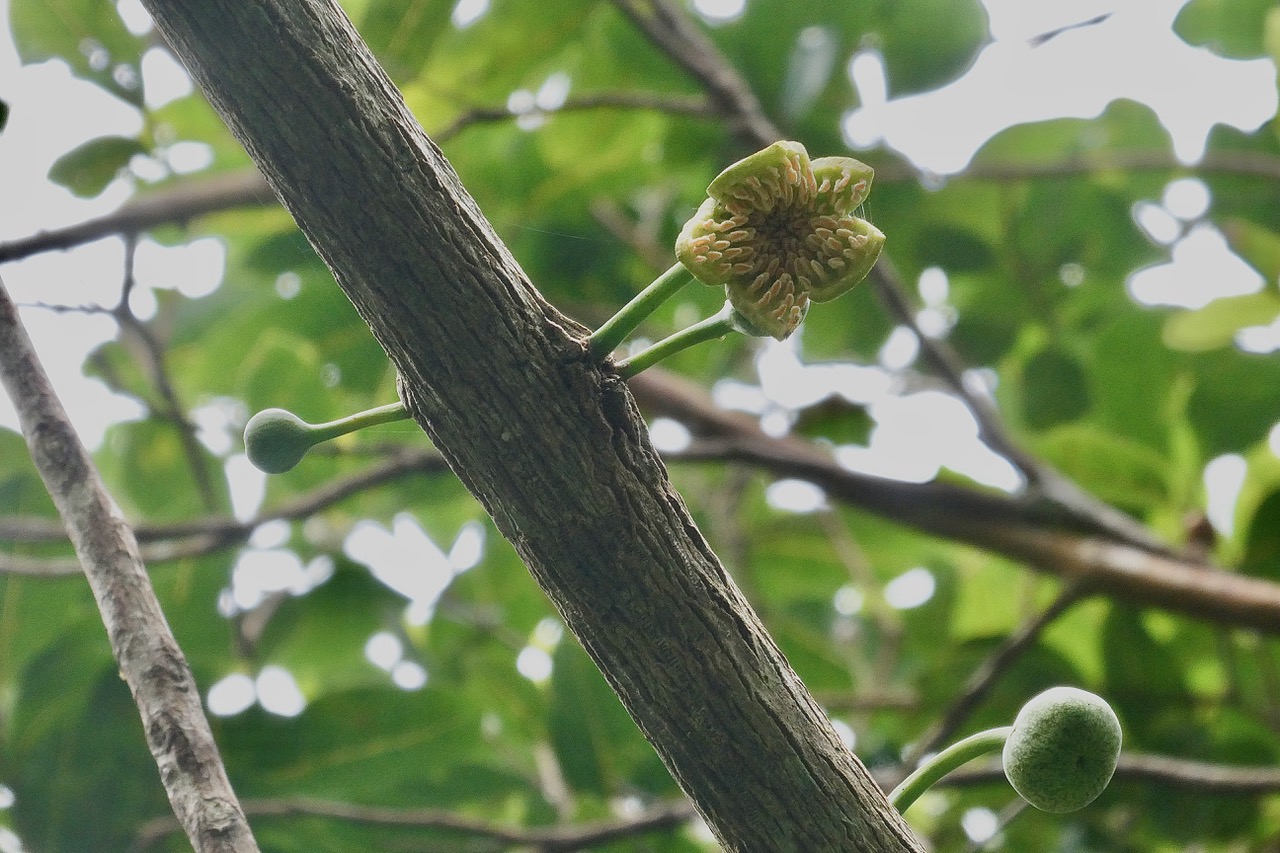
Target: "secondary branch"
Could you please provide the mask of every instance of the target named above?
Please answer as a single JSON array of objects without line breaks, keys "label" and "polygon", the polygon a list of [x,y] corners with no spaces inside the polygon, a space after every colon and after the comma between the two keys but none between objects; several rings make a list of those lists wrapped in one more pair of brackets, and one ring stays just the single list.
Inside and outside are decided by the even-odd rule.
[{"label": "secondary branch", "polygon": [[99,606],[116,661],[140,711],[147,740],[173,808],[197,852],[207,853],[254,853],[258,848],[229,783],[201,705],[199,689],[161,611],[132,533],[103,487],[99,475],[52,389],[6,290],[0,285],[0,378],[14,403],[33,460],[65,524]]}]

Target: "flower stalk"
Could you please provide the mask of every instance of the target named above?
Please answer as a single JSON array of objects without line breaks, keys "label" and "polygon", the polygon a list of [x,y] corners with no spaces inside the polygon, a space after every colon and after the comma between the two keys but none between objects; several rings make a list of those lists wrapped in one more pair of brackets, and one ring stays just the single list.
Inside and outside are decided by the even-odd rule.
[{"label": "flower stalk", "polygon": [[682,264],[676,263],[636,296],[590,336],[588,345],[591,353],[597,359],[603,358],[619,346],[621,342],[665,301],[686,285],[690,279],[688,272]]},{"label": "flower stalk", "polygon": [[699,343],[713,339],[722,338],[730,333],[739,330],[732,315],[732,308],[727,303],[721,311],[643,350],[632,357],[619,363],[617,367],[620,374],[625,378],[629,378],[662,360]]},{"label": "flower stalk", "polygon": [[1012,725],[983,731],[958,741],[923,763],[888,795],[889,803],[903,814],[922,794],[948,774],[973,759],[1002,750],[1012,730]]}]

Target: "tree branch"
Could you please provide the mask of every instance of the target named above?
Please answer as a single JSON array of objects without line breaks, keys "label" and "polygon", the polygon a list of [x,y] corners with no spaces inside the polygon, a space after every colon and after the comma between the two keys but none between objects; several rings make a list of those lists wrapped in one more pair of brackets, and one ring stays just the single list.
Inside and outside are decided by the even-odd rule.
[{"label": "tree branch", "polygon": [[730,128],[748,148],[763,148],[782,138],[782,133],[766,115],[755,93],[684,10],[668,0],[614,0],[615,4],[655,46],[698,81]]},{"label": "tree branch", "polygon": [[[250,169],[211,176],[187,178],[167,188],[133,198],[115,212],[81,223],[0,244],[0,264],[48,251],[67,249],[105,237],[142,232],[164,225],[180,224],[204,215],[242,207],[275,205],[277,201],[258,171]],[[1203,160],[1192,168],[1178,162],[1166,151],[1112,152],[1087,158],[1072,158],[1046,163],[974,163],[963,172],[947,178],[951,181],[977,180],[1010,181],[1045,179],[1119,171],[1165,171],[1190,174],[1224,174],[1280,180],[1280,156],[1251,152],[1207,152]],[[889,162],[877,165],[876,184],[897,183],[921,180],[920,172],[904,164]],[[678,102],[670,111],[681,112]],[[516,117],[508,113],[502,118],[509,119]]]},{"label": "tree branch", "polygon": [[[695,818],[696,812],[690,802],[679,800],[647,807],[643,813],[635,817],[547,827],[512,827],[461,815],[443,809],[400,809],[303,798],[245,800],[245,813],[254,818],[323,817],[362,825],[440,830],[495,842],[494,850],[505,850],[515,846],[543,853],[567,853],[595,845],[631,838],[679,826]],[[148,822],[138,831],[134,847],[138,851],[146,850],[180,828],[170,817],[164,817]]]},{"label": "tree branch", "polygon": [[136,283],[134,268],[137,234],[128,234],[125,239],[124,280],[118,305],[109,313],[120,326],[122,341],[132,336],[142,351],[137,357],[143,362],[142,368],[149,376],[162,403],[158,415],[173,425],[178,434],[179,440],[205,509],[212,512],[219,507],[205,455],[196,435],[196,428],[187,415],[169,375],[165,350],[147,325],[138,319],[129,303],[130,295]]},{"label": "tree branch", "polygon": [[559,114],[603,109],[626,110],[644,110],[706,118],[717,117],[711,106],[704,98],[638,91],[599,92],[569,99],[563,104],[551,110],[535,108],[526,113],[516,114],[506,107],[476,107],[462,114],[445,128],[433,133],[432,138],[439,144],[454,138],[464,130],[474,125],[515,119],[520,115],[536,114],[550,117]]},{"label": "tree branch", "polygon": [[[629,380],[629,386],[651,413],[670,415],[705,436],[684,452],[667,454],[668,461],[737,460],[782,477],[804,478],[826,489],[832,498],[944,538],[971,544],[1024,562],[1039,571],[1088,582],[1092,591],[1161,607],[1190,616],[1275,634],[1280,631],[1280,585],[1261,579],[1228,572],[1209,563],[1148,548],[1146,542],[1116,539],[1117,532],[1048,503],[939,482],[914,485],[844,470],[820,445],[792,436],[777,438],[764,435],[753,418],[717,408],[705,391],[657,367]],[[260,524],[270,520],[302,518],[348,496],[404,474],[442,470],[445,462],[438,454],[413,450],[361,473],[334,482],[244,523],[228,518],[204,518],[176,524],[137,526],[139,541],[152,542],[209,535],[226,537],[219,546],[194,540],[188,552],[175,545],[170,558],[187,553],[205,553],[242,540]],[[0,517],[0,540],[35,543],[64,540],[65,534],[47,519]],[[75,570],[69,563],[11,556],[0,562],[0,570],[51,576]]]},{"label": "tree branch", "polygon": [[[1154,782],[1188,790],[1217,795],[1265,795],[1280,791],[1280,769],[1272,767],[1241,767],[1182,759],[1164,755],[1121,753],[1113,781],[1131,781]],[[959,770],[943,779],[941,784],[960,787],[1004,781],[1005,777],[1000,762],[996,760],[983,765]]]},{"label": "tree branch", "polygon": [[961,693],[915,743],[911,745],[904,756],[904,767],[910,773],[926,754],[942,749],[985,698],[1003,673],[1007,671],[1022,654],[1034,645],[1046,628],[1085,596],[1087,591],[1083,583],[1076,581],[1069,583],[1046,609],[1028,620],[1004,640],[970,675]]},{"label": "tree branch", "polygon": [[802,478],[824,488],[831,497],[877,513],[932,534],[985,548],[1027,563],[1032,569],[1088,583],[1092,591],[1170,609],[1193,617],[1248,627],[1267,633],[1280,633],[1280,584],[1229,572],[1194,560],[1152,550],[1146,543],[1121,539],[1113,529],[1052,502],[1017,498],[941,482],[922,484],[894,482],[849,471],[838,464],[827,449],[793,436],[774,438],[764,435],[753,418],[719,409],[703,391],[660,370],[651,370],[629,380],[634,393],[658,413],[669,415],[711,438],[699,441],[671,459],[744,461],[782,477]]},{"label": "tree branch", "polygon": [[232,208],[254,205],[272,205],[277,202],[258,171],[246,170],[211,177],[186,179],[168,188],[134,198],[113,213],[64,228],[38,234],[0,245],[0,263],[19,259],[43,252],[69,248],[109,236],[138,234],[161,225],[185,223],[199,216]]},{"label": "tree branch", "polygon": [[585,332],[545,303],[526,278],[335,3],[319,0],[146,0],[157,25],[292,213],[396,366],[405,405],[516,549],[726,849],[918,851],[919,843],[836,734],[716,559],[668,481],[625,384],[586,352]]},{"label": "tree branch", "polygon": [[167,624],[138,554],[135,539],[105,490],[92,462],[71,426],[45,375],[5,288],[0,283],[0,378],[14,403],[35,465],[64,521],[100,609],[115,658],[139,708],[147,740],[174,812],[198,852],[247,853],[258,849],[230,785],[200,703],[200,694],[186,662]]}]

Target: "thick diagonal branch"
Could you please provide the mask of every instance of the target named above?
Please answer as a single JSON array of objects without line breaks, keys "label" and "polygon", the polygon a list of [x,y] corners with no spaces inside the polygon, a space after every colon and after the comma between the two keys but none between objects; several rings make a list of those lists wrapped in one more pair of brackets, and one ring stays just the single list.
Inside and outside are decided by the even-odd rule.
[{"label": "thick diagonal branch", "polygon": [[919,845],[863,768],[842,744],[703,539],[665,475],[626,385],[586,353],[583,333],[540,298],[335,3],[324,0],[151,0],[146,4],[158,25],[310,239],[397,367],[404,401],[463,482],[494,518],[728,850],[911,851]]}]

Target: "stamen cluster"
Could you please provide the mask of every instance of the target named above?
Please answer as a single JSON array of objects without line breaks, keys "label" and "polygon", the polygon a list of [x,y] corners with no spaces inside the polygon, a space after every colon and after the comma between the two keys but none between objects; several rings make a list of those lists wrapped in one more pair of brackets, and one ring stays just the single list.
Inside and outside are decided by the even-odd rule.
[{"label": "stamen cluster", "polygon": [[779,142],[727,168],[708,188],[709,197],[682,231],[676,247],[677,257],[696,278],[709,285],[723,286],[745,332],[783,339],[792,334],[807,312],[810,301],[825,302],[840,296],[864,278],[877,260],[885,235],[854,213],[869,194],[873,171],[859,160],[832,156],[811,162],[803,146],[794,142]]}]

